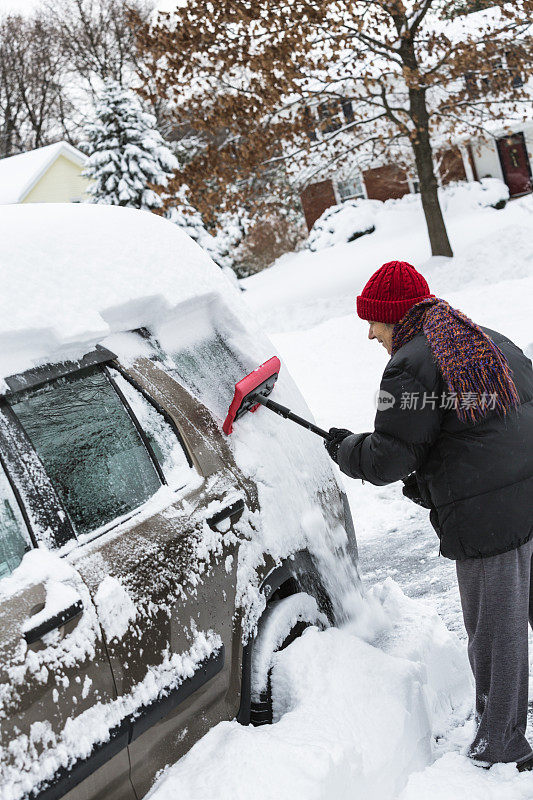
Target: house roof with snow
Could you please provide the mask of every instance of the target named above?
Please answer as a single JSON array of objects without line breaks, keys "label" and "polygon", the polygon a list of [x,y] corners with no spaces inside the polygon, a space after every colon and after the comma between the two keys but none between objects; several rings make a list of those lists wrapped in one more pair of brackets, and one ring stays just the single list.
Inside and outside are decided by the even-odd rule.
[{"label": "house roof with snow", "polygon": [[82,152],[65,141],[61,141],[44,147],[0,160],[0,204],[22,203],[45,174],[60,157],[64,157],[81,169],[85,165],[87,158]]}]

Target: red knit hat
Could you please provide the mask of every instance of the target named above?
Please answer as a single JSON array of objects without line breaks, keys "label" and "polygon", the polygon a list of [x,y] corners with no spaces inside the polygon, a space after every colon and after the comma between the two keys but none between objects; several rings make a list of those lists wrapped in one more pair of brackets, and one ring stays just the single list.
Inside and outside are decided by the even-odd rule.
[{"label": "red knit hat", "polygon": [[412,306],[429,297],[433,297],[424,278],[413,266],[406,262],[396,261],[387,262],[373,274],[364,288],[361,295],[357,297],[357,314],[363,319],[376,322],[395,323],[401,319]]}]

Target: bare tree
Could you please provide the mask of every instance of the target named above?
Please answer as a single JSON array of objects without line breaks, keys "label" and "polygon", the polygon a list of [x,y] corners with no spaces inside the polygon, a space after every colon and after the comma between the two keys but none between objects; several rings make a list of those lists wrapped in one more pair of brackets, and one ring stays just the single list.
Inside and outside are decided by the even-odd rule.
[{"label": "bare tree", "polygon": [[[111,78],[124,87],[136,80],[138,52],[136,41],[137,32],[129,21],[128,8],[122,0],[45,0],[40,8],[31,15],[11,14],[0,21],[0,156],[7,156],[64,138],[75,144],[106,79]],[[140,25],[149,19],[153,5],[152,0],[130,0]],[[162,103],[158,102],[155,107],[159,117],[164,118]]]},{"label": "bare tree", "polygon": [[2,138],[0,144],[2,155],[6,156],[22,150],[43,146],[65,134],[70,111],[70,107],[64,92],[66,62],[55,29],[53,20],[45,12],[39,12],[30,17],[23,17],[19,15],[8,15],[0,24],[0,129]]},{"label": "bare tree", "polygon": [[0,22],[0,157],[6,157],[19,152],[23,147],[23,134],[21,129],[25,115],[22,102],[19,94],[15,68],[16,64],[16,58],[12,45],[14,30],[17,29],[20,18],[9,17]]},{"label": "bare tree", "polygon": [[46,6],[56,19],[57,30],[62,49],[74,74],[94,93],[98,93],[104,80],[109,78],[123,86],[128,86],[138,67],[138,52],[136,44],[137,32],[135,25],[131,25],[129,21],[128,8],[134,9],[139,26],[147,22],[155,4],[150,0],[130,0],[129,4],[120,0],[46,0]]}]

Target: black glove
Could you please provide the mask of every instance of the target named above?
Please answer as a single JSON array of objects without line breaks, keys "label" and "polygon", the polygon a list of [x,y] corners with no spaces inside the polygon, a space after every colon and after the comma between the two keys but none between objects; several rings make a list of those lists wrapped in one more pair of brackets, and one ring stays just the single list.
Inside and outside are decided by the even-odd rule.
[{"label": "black glove", "polygon": [[347,437],[353,435],[353,432],[347,429],[331,428],[329,430],[330,438],[324,441],[325,448],[332,459],[337,463],[338,452],[341,442]]},{"label": "black glove", "polygon": [[423,499],[421,495],[419,485],[414,472],[402,480],[404,485],[402,491],[406,497],[415,503],[427,509],[431,509],[433,507]]}]

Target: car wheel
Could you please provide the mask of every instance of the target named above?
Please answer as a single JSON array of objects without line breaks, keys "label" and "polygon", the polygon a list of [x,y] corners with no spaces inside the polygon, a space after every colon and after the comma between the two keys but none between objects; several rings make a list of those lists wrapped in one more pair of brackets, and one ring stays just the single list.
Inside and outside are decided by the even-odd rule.
[{"label": "car wheel", "polygon": [[306,628],[315,626],[322,630],[330,626],[328,618],[319,608],[315,598],[303,591],[268,605],[258,624],[258,631],[252,647],[251,666],[251,694],[250,723],[255,726],[271,724],[273,720],[273,704],[271,675],[275,654],[283,650],[300,637]]}]

